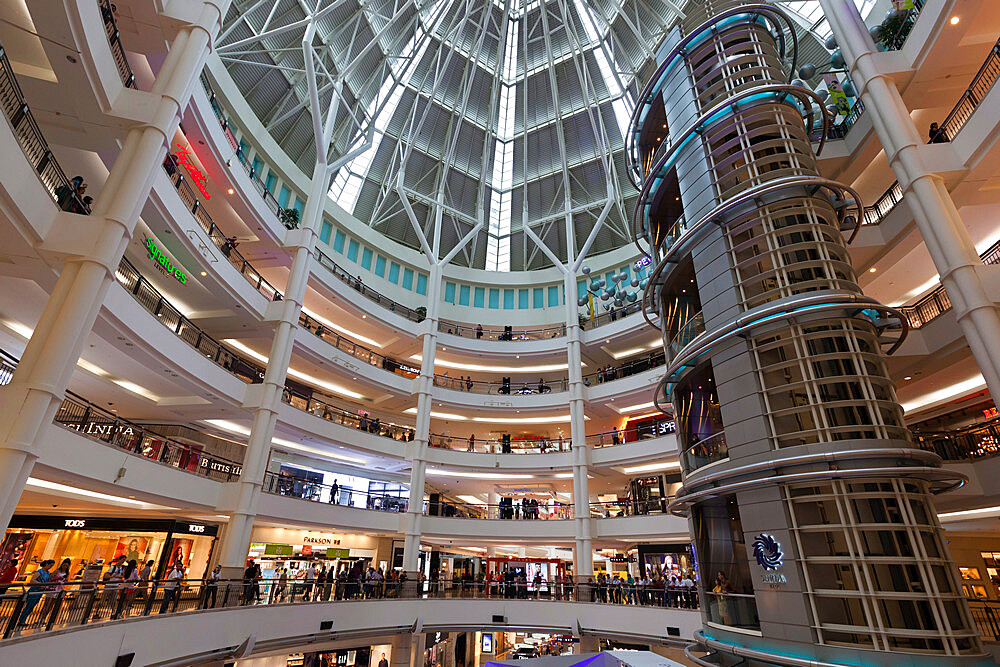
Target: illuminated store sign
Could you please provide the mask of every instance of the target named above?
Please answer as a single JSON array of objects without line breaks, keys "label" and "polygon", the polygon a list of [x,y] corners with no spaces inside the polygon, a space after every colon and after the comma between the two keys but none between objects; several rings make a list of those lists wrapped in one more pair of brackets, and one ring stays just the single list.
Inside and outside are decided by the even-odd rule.
[{"label": "illuminated store sign", "polygon": [[178,165],[184,168],[187,172],[190,178],[206,200],[210,200],[210,196],[205,185],[208,181],[208,177],[192,163],[191,158],[192,154],[189,148],[178,145],[174,153]]},{"label": "illuminated store sign", "polygon": [[633,266],[634,270],[639,271],[645,267],[649,266],[651,263],[651,257],[647,255],[634,262]]},{"label": "illuminated store sign", "polygon": [[147,237],[145,246],[150,258],[157,262],[167,273],[176,279],[182,284],[186,284],[187,278],[180,268],[174,265],[168,257],[161,253],[153,239]]},{"label": "illuminated store sign", "polygon": [[85,519],[65,519],[64,527],[71,528],[81,528],[85,527]]}]

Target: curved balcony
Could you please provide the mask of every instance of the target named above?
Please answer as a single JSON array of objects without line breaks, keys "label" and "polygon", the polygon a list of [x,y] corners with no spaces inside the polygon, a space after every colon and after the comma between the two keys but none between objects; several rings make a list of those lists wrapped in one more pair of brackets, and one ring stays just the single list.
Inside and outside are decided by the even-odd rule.
[{"label": "curved balcony", "polygon": [[[243,581],[221,581],[212,587],[195,580],[180,582],[181,595],[164,594],[164,583],[158,581],[118,596],[119,589],[98,585],[69,584],[52,596],[32,600],[15,588],[0,599],[0,616],[5,637],[18,637],[0,645],[10,664],[60,664],[85,642],[92,664],[113,664],[123,649],[132,652],[136,664],[190,664],[231,661],[252,627],[256,641],[253,649],[238,656],[305,650],[340,635],[358,640],[412,633],[413,618],[422,618],[427,632],[470,631],[502,632],[514,628],[557,634],[583,634],[658,645],[672,640],[664,639],[664,623],[677,631],[676,645],[687,643],[702,623],[696,596],[681,590],[627,586],[624,590],[587,581],[546,583],[536,591],[532,582],[522,588],[510,583],[410,582],[370,586],[351,580],[320,586],[297,581],[259,580],[244,597]],[[336,617],[334,633],[315,634],[322,621]],[[22,623],[21,615],[28,604],[32,606]]]},{"label": "curved balcony", "polygon": [[681,465],[687,475],[707,465],[728,459],[729,455],[724,430],[702,439],[693,436],[692,440],[697,440],[687,447],[680,455]]},{"label": "curved balcony", "polygon": [[[80,434],[114,448],[184,472],[202,476],[220,482],[236,481],[242,471],[242,457],[228,456],[205,447],[185,444],[155,432],[119,416],[68,390],[53,419],[53,424]],[[20,360],[0,349],[0,386],[8,384]]]},{"label": "curved balcony", "polygon": [[133,298],[139,304],[181,339],[215,364],[245,382],[258,383],[263,377],[264,369],[227,348],[185,317],[164,298],[135,268],[127,259],[122,258],[115,276],[119,283]]}]

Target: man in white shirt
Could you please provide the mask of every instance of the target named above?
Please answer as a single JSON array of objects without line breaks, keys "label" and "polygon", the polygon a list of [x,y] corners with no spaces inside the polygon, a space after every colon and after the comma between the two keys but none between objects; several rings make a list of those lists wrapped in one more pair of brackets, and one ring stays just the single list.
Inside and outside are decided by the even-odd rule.
[{"label": "man in white shirt", "polygon": [[696,598],[695,585],[689,573],[685,573],[682,578],[680,584],[682,591],[682,597],[681,604],[686,608],[692,608],[697,606],[695,603]]},{"label": "man in white shirt", "polygon": [[305,587],[303,599],[306,601],[310,600],[312,597],[313,588],[316,576],[316,572],[315,565],[310,562],[304,580]]},{"label": "man in white shirt", "polygon": [[182,563],[177,561],[167,576],[163,583],[163,599],[159,611],[160,615],[166,613],[170,602],[173,601],[173,611],[176,611],[179,600],[181,585],[184,578],[184,572]]}]

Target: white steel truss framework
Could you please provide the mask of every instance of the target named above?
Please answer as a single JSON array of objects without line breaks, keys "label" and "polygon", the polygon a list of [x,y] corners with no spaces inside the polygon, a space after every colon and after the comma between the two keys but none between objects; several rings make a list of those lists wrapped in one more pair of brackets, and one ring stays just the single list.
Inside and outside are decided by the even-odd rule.
[{"label": "white steel truss framework", "polygon": [[306,28],[314,25],[312,49],[320,107],[331,106],[338,95],[339,107],[326,158],[329,163],[355,152],[335,174],[329,196],[365,223],[412,248],[421,246],[410,212],[426,235],[440,219],[443,249],[454,247],[474,226],[480,229],[452,260],[458,264],[501,271],[540,268],[551,262],[524,231],[530,226],[562,262],[577,257],[607,201],[614,202],[592,242],[595,253],[628,244],[627,219],[635,193],[624,182],[623,132],[634,96],[653,63],[652,49],[680,13],[675,3],[667,0],[494,0],[488,3],[456,0],[235,0],[217,44],[218,53],[268,131],[307,174],[314,160],[305,57],[301,45]]}]

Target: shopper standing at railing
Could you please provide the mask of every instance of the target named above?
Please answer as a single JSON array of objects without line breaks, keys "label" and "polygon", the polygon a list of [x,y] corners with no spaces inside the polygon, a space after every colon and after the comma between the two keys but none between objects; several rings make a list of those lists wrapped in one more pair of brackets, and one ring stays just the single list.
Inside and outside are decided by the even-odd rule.
[{"label": "shopper standing at railing", "polygon": [[177,559],[163,583],[163,597],[158,614],[166,614],[171,601],[173,604],[173,610],[176,611],[179,602],[181,582],[184,578],[184,570],[181,561]]},{"label": "shopper standing at railing", "polygon": [[55,560],[47,559],[42,561],[30,578],[27,598],[23,609],[18,621],[18,626],[23,626],[41,598],[44,591],[48,589],[48,584],[51,578],[49,570],[55,563]]},{"label": "shopper standing at railing", "polygon": [[17,558],[13,558],[8,561],[6,568],[0,573],[0,595],[6,594],[17,575],[19,562]]},{"label": "shopper standing at railing", "polygon": [[199,604],[199,608],[204,609],[210,609],[216,607],[216,598],[219,579],[220,579],[222,566],[217,564],[212,571],[205,576],[201,603]]}]

